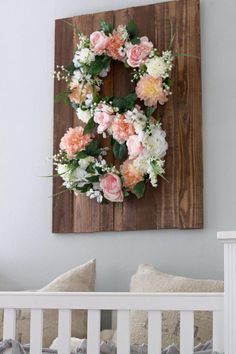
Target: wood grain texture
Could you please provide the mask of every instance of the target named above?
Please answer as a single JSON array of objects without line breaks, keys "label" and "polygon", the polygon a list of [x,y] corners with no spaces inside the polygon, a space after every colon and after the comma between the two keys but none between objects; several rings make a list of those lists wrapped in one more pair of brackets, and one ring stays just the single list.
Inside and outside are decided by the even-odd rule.
[{"label": "wood grain texture", "polygon": [[[82,32],[88,35],[99,28],[100,20],[105,20],[115,25],[126,24],[133,18],[136,22],[140,31],[140,36],[147,35],[159,52],[168,48],[171,37],[171,33],[175,33],[175,37],[173,49],[175,53],[188,53],[193,57],[177,56],[172,76],[173,82],[173,94],[163,107],[159,106],[156,115],[162,122],[164,131],[166,130],[169,147],[166,158],[166,177],[168,181],[160,180],[157,190],[148,185],[144,198],[138,201],[133,195],[120,204],[100,205],[84,196],[74,197],[70,192],[66,192],[60,196],[53,199],[53,233],[78,232],[115,231],[171,228],[187,229],[203,228],[203,179],[202,156],[202,125],[201,92],[200,43],[200,25],[199,0],[180,0],[150,5],[75,17],[66,20],[81,28]],[[55,64],[70,63],[76,44],[76,37],[73,29],[62,20],[56,20],[56,39]],[[107,95],[123,96],[134,90],[130,81],[129,70],[125,69],[121,63],[114,62],[109,77],[105,79],[102,94]],[[72,109],[62,103],[57,103],[54,110],[54,153],[58,150],[60,140],[69,126],[77,126],[79,122]],[[60,178],[55,178],[53,187],[54,193],[58,193],[61,183]],[[63,90],[63,84],[55,81],[55,94]]]}]

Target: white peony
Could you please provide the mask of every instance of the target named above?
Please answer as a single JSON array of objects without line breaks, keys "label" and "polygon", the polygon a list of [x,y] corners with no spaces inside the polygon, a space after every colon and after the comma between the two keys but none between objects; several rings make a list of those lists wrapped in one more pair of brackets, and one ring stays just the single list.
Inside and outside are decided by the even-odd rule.
[{"label": "white peony", "polygon": [[84,123],[87,124],[91,117],[91,113],[90,110],[82,110],[81,108],[77,108],[76,111],[77,116],[79,120],[80,120]]},{"label": "white peony", "polygon": [[156,126],[153,126],[151,131],[151,135],[144,134],[143,139],[143,144],[146,149],[150,155],[151,156],[155,156],[155,158],[159,158],[160,159],[164,157],[168,148],[168,144],[165,139],[166,135],[165,131],[163,131],[158,125],[154,125]]},{"label": "white peony", "polygon": [[155,56],[154,58],[149,59],[146,63],[147,70],[148,74],[156,78],[165,76],[166,72],[168,69],[168,67],[163,58]]},{"label": "white peony", "polygon": [[85,170],[89,165],[90,164],[95,162],[95,158],[91,156],[89,156],[85,158],[80,160],[79,164],[81,168]]}]

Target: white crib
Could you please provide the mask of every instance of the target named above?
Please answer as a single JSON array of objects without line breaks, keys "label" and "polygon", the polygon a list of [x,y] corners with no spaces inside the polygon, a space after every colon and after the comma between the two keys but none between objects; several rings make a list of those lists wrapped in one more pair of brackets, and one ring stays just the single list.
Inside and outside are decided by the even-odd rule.
[{"label": "white crib", "polygon": [[30,354],[41,354],[42,345],[43,309],[58,309],[59,313],[58,335],[59,339],[59,354],[69,354],[71,330],[71,309],[84,309],[88,310],[87,354],[99,354],[100,346],[100,316],[101,310],[117,310],[117,354],[130,354],[130,337],[129,314],[131,310],[143,310],[148,311],[148,354],[161,354],[161,312],[167,310],[180,312],[180,354],[193,354],[194,338],[194,311],[213,311],[213,350],[227,354],[236,354],[236,232],[220,232],[217,237],[224,242],[225,256],[225,293],[219,293],[103,293],[51,293],[17,292],[0,292],[0,308],[4,308],[3,339],[15,338],[16,318],[16,309],[26,308],[31,310],[30,339]]}]

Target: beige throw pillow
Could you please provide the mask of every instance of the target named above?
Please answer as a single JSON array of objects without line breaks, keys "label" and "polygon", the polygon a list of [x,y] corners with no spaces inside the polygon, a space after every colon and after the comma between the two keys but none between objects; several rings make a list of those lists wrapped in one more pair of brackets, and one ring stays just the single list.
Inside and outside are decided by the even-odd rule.
[{"label": "beige throw pillow", "polygon": [[[130,286],[130,292],[223,292],[223,281],[211,280],[197,280],[163,273],[153,266],[147,265],[140,265],[136,273],[132,276]],[[173,343],[179,346],[179,314],[176,312],[163,312],[162,333],[162,346],[164,348]],[[147,343],[148,333],[148,327],[147,312],[141,311],[132,311],[131,316],[131,344],[140,344]],[[208,312],[196,312],[195,315],[194,328],[195,344],[202,342],[202,343],[212,338],[212,315]]]},{"label": "beige throw pillow", "polygon": [[[88,292],[95,291],[96,267],[96,260],[91,260],[89,262],[74,268],[61,275],[41,289],[36,290],[42,292]],[[52,342],[58,335],[58,310],[44,310],[44,317],[43,344],[44,347],[49,347]],[[16,339],[25,344],[30,342],[30,310],[24,309],[17,311]],[[82,338],[86,337],[87,329],[87,311],[75,310],[72,313],[72,336],[75,337]],[[1,327],[3,323],[1,320],[0,326]],[[2,328],[0,328],[0,332],[1,334]]]}]

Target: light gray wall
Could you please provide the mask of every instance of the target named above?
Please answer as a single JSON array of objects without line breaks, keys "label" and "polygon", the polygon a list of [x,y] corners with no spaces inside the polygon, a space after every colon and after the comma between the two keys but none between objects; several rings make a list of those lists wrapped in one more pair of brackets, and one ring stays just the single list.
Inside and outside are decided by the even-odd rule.
[{"label": "light gray wall", "polygon": [[51,235],[51,223],[51,180],[39,177],[50,173],[51,165],[44,159],[52,154],[53,84],[50,74],[53,68],[54,50],[54,19],[81,14],[155,2],[150,0],[47,0],[1,0],[0,5],[1,20],[0,25],[0,111],[1,123],[0,158],[0,289],[23,289],[40,287],[62,272],[93,257],[97,258],[97,290],[127,290],[130,277],[139,263],[147,262],[156,265],[165,271],[188,276],[222,278],[223,274],[223,257],[222,246],[216,242],[216,230],[236,230],[236,165],[235,161],[236,143],[236,52],[235,47],[236,19],[236,0],[203,0],[201,6],[202,62],[204,137],[205,229],[197,231],[155,231],[93,234],[87,235]]}]

